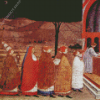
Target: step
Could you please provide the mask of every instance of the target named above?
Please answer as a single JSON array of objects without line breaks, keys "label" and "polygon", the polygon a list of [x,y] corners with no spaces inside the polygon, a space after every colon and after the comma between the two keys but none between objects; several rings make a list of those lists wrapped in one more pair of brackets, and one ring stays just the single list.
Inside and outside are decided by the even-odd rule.
[{"label": "step", "polygon": [[100,88],[100,76],[95,74],[93,74],[85,73],[84,76],[86,78],[92,82],[93,84],[99,88]]},{"label": "step", "polygon": [[84,79],[84,84],[92,95],[97,99],[100,99],[100,89],[91,82],[86,78],[84,76],[83,81]]}]

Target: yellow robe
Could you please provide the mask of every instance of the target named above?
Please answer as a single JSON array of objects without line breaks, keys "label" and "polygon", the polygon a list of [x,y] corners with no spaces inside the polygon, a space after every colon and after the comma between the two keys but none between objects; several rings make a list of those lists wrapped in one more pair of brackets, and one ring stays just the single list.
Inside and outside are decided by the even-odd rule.
[{"label": "yellow robe", "polygon": [[72,73],[72,69],[68,61],[67,57],[63,54],[62,53],[61,58],[59,65],[56,65],[55,68],[55,87],[54,92],[57,94],[65,94],[66,95],[70,93],[71,91],[71,83]]}]

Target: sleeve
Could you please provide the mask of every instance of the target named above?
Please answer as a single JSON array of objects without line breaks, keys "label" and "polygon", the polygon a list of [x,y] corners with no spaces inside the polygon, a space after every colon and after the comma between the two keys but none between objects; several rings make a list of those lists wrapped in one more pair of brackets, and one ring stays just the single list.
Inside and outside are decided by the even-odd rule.
[{"label": "sleeve", "polygon": [[91,47],[89,52],[91,56],[93,56],[97,57],[99,55],[94,51],[93,47],[92,49]]}]

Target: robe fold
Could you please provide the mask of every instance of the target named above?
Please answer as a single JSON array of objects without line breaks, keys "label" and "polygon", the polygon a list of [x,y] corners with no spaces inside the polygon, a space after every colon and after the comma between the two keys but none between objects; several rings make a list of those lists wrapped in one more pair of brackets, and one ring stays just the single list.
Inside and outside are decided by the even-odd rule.
[{"label": "robe fold", "polygon": [[53,61],[51,57],[51,54],[46,52],[42,52],[39,62],[39,72],[38,76],[39,74],[38,79],[38,90],[39,94],[48,95],[53,93],[54,89],[54,65]]},{"label": "robe fold", "polygon": [[[39,61],[38,60],[34,61],[34,59],[32,57],[32,48],[34,47],[29,47],[25,56],[26,56],[24,59],[24,61],[22,71],[22,81],[21,86],[22,94],[27,95],[36,95],[37,93],[37,86],[38,72],[38,67]],[[33,55],[35,56],[34,53]]]},{"label": "robe fold", "polygon": [[19,86],[21,82],[20,77],[20,72],[15,61],[15,58],[12,56],[8,54],[4,61],[4,67],[2,72],[1,81],[0,79],[0,84],[2,87],[3,91],[1,92],[0,93],[1,94],[11,95],[18,94],[18,86]]},{"label": "robe fold", "polygon": [[[54,90],[55,94],[60,95],[58,94],[68,95],[71,91],[71,83],[72,73],[72,69],[70,65],[66,56],[64,55],[66,54],[59,54],[61,53],[57,54],[55,60],[58,60],[58,65],[56,62],[55,69],[55,89]],[[55,61],[54,62],[55,64]]]},{"label": "robe fold", "polygon": [[98,55],[94,50],[91,46],[89,49],[88,47],[84,54],[83,59],[85,66],[85,73],[92,73],[93,71],[93,56],[97,57]]}]

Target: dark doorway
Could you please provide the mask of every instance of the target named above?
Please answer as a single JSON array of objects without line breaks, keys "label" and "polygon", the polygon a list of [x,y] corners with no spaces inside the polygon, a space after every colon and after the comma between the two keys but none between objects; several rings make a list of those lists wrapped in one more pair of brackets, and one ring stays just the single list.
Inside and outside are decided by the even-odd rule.
[{"label": "dark doorway", "polygon": [[95,48],[94,47],[95,52],[99,52],[99,38],[97,36],[94,40],[95,43],[97,44]]},{"label": "dark doorway", "polygon": [[91,46],[91,38],[87,38],[87,47]]}]

